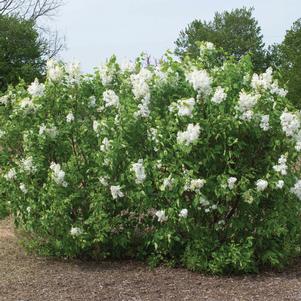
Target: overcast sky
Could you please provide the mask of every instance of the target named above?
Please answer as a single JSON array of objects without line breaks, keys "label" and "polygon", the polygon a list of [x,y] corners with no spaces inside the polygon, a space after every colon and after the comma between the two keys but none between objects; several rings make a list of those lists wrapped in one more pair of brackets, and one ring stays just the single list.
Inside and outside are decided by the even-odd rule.
[{"label": "overcast sky", "polygon": [[295,20],[301,17],[301,0],[255,0],[251,1],[243,0],[124,0],[65,0],[66,4],[61,8],[57,17],[51,21],[51,26],[66,37],[67,50],[62,53],[62,58],[67,61],[75,60],[80,61],[84,71],[91,71],[93,66],[97,66],[113,54],[117,55],[121,60],[125,58],[133,59],[143,51],[155,57],[160,57],[168,49],[172,49],[180,31],[195,19],[212,20],[215,12],[244,7],[255,7],[254,14],[262,29],[265,43],[269,44],[283,40],[285,33]]}]

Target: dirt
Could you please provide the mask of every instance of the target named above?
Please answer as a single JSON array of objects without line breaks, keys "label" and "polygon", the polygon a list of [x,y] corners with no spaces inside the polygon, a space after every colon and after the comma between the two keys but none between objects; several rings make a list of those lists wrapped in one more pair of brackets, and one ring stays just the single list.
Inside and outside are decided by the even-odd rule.
[{"label": "dirt", "polygon": [[262,301],[269,300],[301,300],[301,262],[281,273],[267,272],[260,275],[256,275],[229,277],[213,277],[190,272],[184,269],[178,269],[163,267],[152,269],[141,263],[130,261],[118,262],[90,263],[78,261],[66,262],[53,260],[27,255],[18,243],[11,222],[7,220],[0,222],[0,301],[28,301],[91,300],[95,301],[102,300],[129,300],[133,301],[148,300],[152,301],[159,300],[198,300],[219,301],[258,300]]}]

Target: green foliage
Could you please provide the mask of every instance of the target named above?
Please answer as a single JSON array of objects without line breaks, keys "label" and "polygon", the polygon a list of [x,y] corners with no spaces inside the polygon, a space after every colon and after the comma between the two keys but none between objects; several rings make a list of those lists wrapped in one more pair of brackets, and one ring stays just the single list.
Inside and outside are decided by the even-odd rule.
[{"label": "green foliage", "polygon": [[181,31],[179,37],[176,41],[176,52],[181,58],[187,55],[195,58],[199,56],[199,48],[197,44],[198,41],[206,41],[214,43],[216,46],[221,47],[229,54],[233,55],[238,60],[247,54],[252,54],[252,60],[255,71],[263,71],[267,67],[265,63],[265,57],[264,44],[262,40],[261,28],[259,27],[258,23],[252,15],[253,9],[242,8],[215,14],[213,21],[208,22],[199,20],[194,20],[185,30]]},{"label": "green foliage", "polygon": [[22,83],[2,97],[0,110],[1,134],[0,176],[1,208],[8,207],[15,219],[16,225],[26,233],[28,246],[45,255],[75,257],[86,256],[99,259],[108,258],[135,258],[146,260],[153,266],[163,262],[172,265],[183,265],[192,270],[217,274],[255,272],[264,267],[282,267],[300,253],[301,218],[300,213],[301,183],[296,165],[301,148],[300,133],[300,117],[284,96],[286,92],[272,79],[271,70],[261,75],[253,74],[250,58],[220,60],[220,55],[227,56],[212,44],[200,44],[201,55],[196,59],[188,58],[178,63],[169,53],[158,66],[144,67],[143,57],[139,57],[133,66],[121,67],[113,57],[92,75],[81,75],[76,64],[67,66],[50,60],[47,65],[47,79],[44,85],[36,81],[28,88]]},{"label": "green foliage", "polygon": [[16,85],[21,78],[27,83],[31,83],[36,77],[40,78],[42,73],[45,62],[42,57],[45,45],[40,42],[38,33],[35,27],[34,22],[25,20],[12,16],[0,16],[0,91],[5,91],[9,84]]},{"label": "green foliage", "polygon": [[298,19],[293,25],[291,29],[287,31],[284,40],[278,47],[278,59],[275,64],[280,68],[281,76],[282,74],[281,82],[286,84],[288,89],[288,97],[297,108],[301,109],[301,56],[300,52],[301,46],[301,19]]}]

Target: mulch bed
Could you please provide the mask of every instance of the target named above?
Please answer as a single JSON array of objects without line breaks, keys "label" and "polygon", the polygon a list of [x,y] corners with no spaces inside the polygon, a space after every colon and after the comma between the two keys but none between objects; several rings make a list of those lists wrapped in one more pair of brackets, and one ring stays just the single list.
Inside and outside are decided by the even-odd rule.
[{"label": "mulch bed", "polygon": [[12,223],[8,220],[0,222],[0,301],[37,301],[82,300],[86,301],[123,300],[138,301],[143,300],[207,300],[211,301],[246,300],[258,300],[262,301],[269,300],[301,300],[301,262],[282,273],[268,272],[258,275],[227,277],[212,277],[190,272],[184,269],[176,269],[163,267],[152,269],[141,263],[130,261],[118,262],[90,263],[78,261],[66,262],[53,260],[27,255],[19,245],[13,231]]}]

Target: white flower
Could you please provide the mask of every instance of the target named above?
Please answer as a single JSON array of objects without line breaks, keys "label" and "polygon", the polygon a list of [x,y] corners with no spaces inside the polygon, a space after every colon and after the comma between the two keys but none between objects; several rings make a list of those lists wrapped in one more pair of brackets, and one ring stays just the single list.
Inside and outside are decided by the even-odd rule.
[{"label": "white flower", "polygon": [[133,163],[132,166],[131,170],[135,173],[136,179],[136,183],[139,184],[143,183],[146,178],[145,170],[143,164],[143,159],[139,159],[137,163]]},{"label": "white flower", "polygon": [[291,188],[290,191],[297,196],[298,199],[301,200],[301,180],[299,180],[295,183],[294,187]]},{"label": "white flower", "polygon": [[67,187],[68,185],[64,178],[65,178],[65,173],[61,168],[60,164],[58,164],[54,162],[52,162],[50,166],[50,168],[52,171],[52,178],[56,184],[60,185],[64,187]]},{"label": "white flower", "polygon": [[264,130],[262,131],[265,131],[269,130],[270,126],[269,125],[269,115],[262,115],[261,117],[260,128]]},{"label": "white flower", "polygon": [[281,97],[285,97],[287,95],[288,91],[284,89],[279,87],[277,81],[275,81],[271,86],[271,93],[273,93]]},{"label": "white flower", "polygon": [[30,157],[28,157],[24,159],[22,159],[20,163],[21,167],[21,168],[25,173],[30,174],[34,174],[37,170],[36,166],[33,163],[33,159],[30,155]]},{"label": "white flower", "polygon": [[145,68],[142,68],[138,74],[132,74],[130,78],[131,79],[132,87],[133,87],[132,91],[136,99],[144,98],[149,100],[150,96],[150,89],[148,83],[151,79],[153,75],[152,72]]},{"label": "white flower", "polygon": [[284,185],[284,181],[283,180],[279,180],[276,184],[276,188],[278,189],[282,189]]},{"label": "white flower", "polygon": [[99,71],[102,83],[105,86],[110,84],[111,82],[112,84],[114,74],[114,70],[110,67],[106,65],[102,65],[99,69]]},{"label": "white flower", "polygon": [[150,102],[148,97],[144,97],[146,98],[143,98],[141,102],[138,106],[139,110],[133,114],[137,117],[140,117],[138,116],[145,118],[149,116],[150,112],[149,106]]},{"label": "white flower", "polygon": [[94,96],[90,96],[88,100],[89,102],[88,103],[88,107],[93,108],[96,106],[96,97]]},{"label": "white flower", "polygon": [[267,188],[268,184],[268,182],[266,180],[260,179],[258,181],[257,179],[256,185],[257,191],[263,191]]},{"label": "white flower", "polygon": [[241,90],[239,97],[238,106],[238,110],[242,113],[244,113],[248,111],[251,111],[252,109],[256,104],[258,100],[259,95],[254,95],[248,94],[242,91]]},{"label": "white flower", "polygon": [[105,137],[102,142],[102,146],[101,144],[100,149],[102,152],[105,152],[109,150],[110,148],[110,142],[108,138],[106,137]]},{"label": "white flower", "polygon": [[81,72],[80,67],[80,63],[78,62],[72,62],[70,63],[69,63],[66,69],[66,70],[68,74],[68,81],[71,83],[79,83],[80,79]]},{"label": "white flower", "polygon": [[70,122],[74,121],[75,118],[74,117],[73,113],[71,112],[67,114],[69,115],[66,116],[66,119],[67,123],[72,123]]},{"label": "white flower", "polygon": [[160,188],[160,190],[165,191],[167,189],[171,191],[173,187],[174,180],[171,176],[170,174],[169,177],[163,179],[163,183]]},{"label": "white flower", "polygon": [[193,87],[196,91],[203,93],[206,95],[210,93],[212,80],[206,70],[195,70],[187,74],[186,79]]},{"label": "white flower", "polygon": [[253,75],[251,82],[251,86],[256,90],[264,89],[265,90],[271,88],[272,82],[273,81],[272,74],[273,71],[271,67],[267,69],[266,72],[259,75],[255,73]]},{"label": "white flower", "polygon": [[195,102],[194,98],[190,98],[188,99],[184,99],[178,100],[177,105],[178,111],[178,115],[181,116],[191,116],[192,114],[193,109],[195,104]]},{"label": "white flower", "polygon": [[19,187],[21,191],[25,194],[27,194],[28,191],[24,183],[20,183]]},{"label": "white flower", "polygon": [[5,135],[5,131],[4,131],[0,129],[0,138],[1,138]]},{"label": "white flower", "polygon": [[282,175],[286,175],[287,173],[287,169],[288,167],[286,163],[287,161],[287,157],[285,155],[281,155],[281,156],[278,160],[278,164],[273,166],[273,168],[274,170]]},{"label": "white flower", "polygon": [[94,120],[93,123],[93,130],[97,133],[100,126],[100,123],[98,121]]},{"label": "white flower", "polygon": [[223,88],[219,86],[216,89],[214,94],[211,100],[214,103],[219,104],[225,100],[227,96],[227,94],[225,93]]},{"label": "white flower", "polygon": [[55,61],[53,60],[49,60],[47,63],[47,76],[49,80],[54,82],[58,82],[62,79],[64,75],[64,71],[62,67]]},{"label": "white flower", "polygon": [[188,214],[188,210],[186,209],[182,209],[179,214],[179,217],[186,218],[187,218]]},{"label": "white flower", "polygon": [[7,181],[11,181],[15,179],[16,179],[16,175],[17,175],[15,168],[11,168],[4,176],[4,177]]},{"label": "white flower", "polygon": [[111,106],[118,107],[119,105],[119,98],[115,93],[113,90],[106,90],[103,94],[103,96],[106,108],[107,107]]},{"label": "white flower", "polygon": [[50,128],[47,128],[45,124],[43,123],[42,123],[39,128],[39,135],[43,135],[44,133],[49,136],[49,137],[53,139],[58,135],[58,131],[56,127],[54,126]]},{"label": "white flower", "polygon": [[0,99],[0,104],[7,105],[9,102],[9,96],[7,95],[3,95],[5,96],[1,96]]},{"label": "white flower", "polygon": [[108,186],[108,177],[104,176],[100,177],[99,178],[99,182],[104,186]]},{"label": "white flower", "polygon": [[159,222],[162,223],[167,221],[168,219],[168,218],[165,214],[165,210],[160,210],[156,212],[155,215],[156,215]]},{"label": "white flower", "polygon": [[248,111],[243,112],[241,116],[240,115],[240,119],[246,121],[250,121],[252,119],[253,115],[254,114],[252,110],[248,110]]},{"label": "white flower", "polygon": [[179,144],[183,144],[188,145],[192,143],[198,139],[199,137],[200,132],[200,128],[199,124],[193,125],[195,124],[189,124],[187,127],[186,131],[182,132],[180,130],[177,134],[177,141]]},{"label": "white flower", "polygon": [[300,122],[296,115],[292,113],[287,112],[283,112],[280,117],[280,118],[282,129],[285,132],[286,136],[293,136],[299,130],[300,126]]},{"label": "white flower", "polygon": [[300,152],[301,150],[301,141],[297,141],[296,146],[295,147],[296,151]]},{"label": "white flower", "polygon": [[118,198],[120,198],[124,197],[124,193],[121,191],[121,187],[118,185],[116,186],[110,186],[110,189],[112,197],[114,200]]},{"label": "white flower", "polygon": [[205,179],[195,179],[191,180],[189,188],[192,191],[198,191],[205,185],[206,181]]},{"label": "white flower", "polygon": [[231,191],[233,189],[236,182],[237,182],[237,178],[235,177],[229,177],[227,181],[228,187]]},{"label": "white flower", "polygon": [[33,99],[27,98],[25,98],[21,100],[20,104],[20,108],[24,110],[28,113],[30,112],[34,112],[36,108],[32,100]]},{"label": "white flower", "polygon": [[71,236],[78,236],[82,234],[82,230],[80,228],[76,227],[72,227],[70,231]]},{"label": "white flower", "polygon": [[45,88],[44,84],[40,84],[38,79],[36,78],[31,84],[28,88],[28,91],[31,96],[36,97],[40,97],[44,95]]}]

